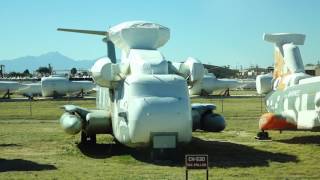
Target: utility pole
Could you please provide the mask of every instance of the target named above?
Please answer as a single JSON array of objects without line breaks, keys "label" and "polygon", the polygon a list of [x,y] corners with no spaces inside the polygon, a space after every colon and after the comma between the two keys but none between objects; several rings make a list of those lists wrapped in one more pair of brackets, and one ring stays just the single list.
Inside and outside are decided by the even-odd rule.
[{"label": "utility pole", "polygon": [[0,67],[0,77],[3,78],[4,76],[5,71],[4,73],[5,70],[4,69],[5,67],[6,66],[1,64]]}]

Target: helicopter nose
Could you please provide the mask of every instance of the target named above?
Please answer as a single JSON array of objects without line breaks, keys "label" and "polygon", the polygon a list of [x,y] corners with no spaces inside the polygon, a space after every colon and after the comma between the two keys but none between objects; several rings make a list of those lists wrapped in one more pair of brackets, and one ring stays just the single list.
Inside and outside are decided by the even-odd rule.
[{"label": "helicopter nose", "polygon": [[262,130],[288,130],[297,129],[297,125],[291,123],[284,117],[280,115],[278,115],[271,113],[264,113],[260,118],[259,124],[259,128]]},{"label": "helicopter nose", "polygon": [[129,107],[129,114],[128,118],[129,128],[129,133],[132,141],[136,143],[143,142],[149,142],[149,141],[153,133],[173,133],[177,134],[177,140],[180,141],[187,142],[191,139],[192,133],[192,128],[191,109],[189,103],[187,99],[173,97],[144,97],[135,99],[133,103]]}]

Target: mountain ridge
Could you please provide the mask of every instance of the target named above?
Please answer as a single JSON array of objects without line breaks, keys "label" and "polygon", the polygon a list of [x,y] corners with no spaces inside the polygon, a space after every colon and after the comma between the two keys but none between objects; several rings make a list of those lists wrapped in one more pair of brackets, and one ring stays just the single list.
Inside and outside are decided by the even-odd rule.
[{"label": "mountain ridge", "polygon": [[0,60],[0,64],[5,65],[5,69],[6,73],[13,72],[22,72],[27,69],[30,71],[34,71],[36,70],[41,66],[46,66],[46,67],[50,64],[53,68],[55,70],[69,70],[74,67],[74,68],[81,69],[89,69],[94,64],[95,60],[75,60],[64,55],[59,52],[55,51],[54,52],[50,52],[42,54],[38,56],[33,56],[29,55],[12,59],[10,59]]}]

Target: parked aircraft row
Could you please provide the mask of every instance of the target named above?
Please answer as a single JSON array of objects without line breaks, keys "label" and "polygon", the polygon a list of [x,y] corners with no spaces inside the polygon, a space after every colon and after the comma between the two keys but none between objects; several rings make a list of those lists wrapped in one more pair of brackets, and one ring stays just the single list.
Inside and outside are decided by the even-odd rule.
[{"label": "parked aircraft row", "polygon": [[[29,97],[39,96],[48,97],[55,97],[69,95],[78,93],[91,91],[95,86],[93,82],[89,81],[70,81],[62,75],[52,75],[48,77],[43,77],[40,82],[34,83],[21,83],[14,81],[0,81],[0,93],[3,93],[5,97],[9,98],[12,93],[23,95]],[[243,88],[251,85],[250,82],[241,80],[231,79],[219,79],[212,73],[208,73],[201,62],[194,58],[190,57],[183,63],[172,63],[170,69],[173,73],[177,73],[188,79],[190,85],[188,86],[190,95],[208,95],[213,93],[217,91],[221,92],[230,89]],[[197,64],[197,70],[194,72],[188,72],[185,68],[189,68],[190,61],[192,65]],[[195,80],[189,78],[194,76],[196,71],[199,79]],[[254,86],[255,89],[255,83]]]},{"label": "parked aircraft row", "polygon": [[[103,41],[107,44],[108,56],[97,60],[91,69],[92,74],[95,84],[91,82],[76,82],[60,76],[53,76],[42,78],[40,83],[22,84],[15,82],[0,82],[0,91],[15,92],[32,96],[40,92],[43,96],[55,96],[91,90],[96,86],[96,109],[89,109],[72,105],[64,105],[65,112],[60,119],[60,123],[64,131],[69,134],[76,134],[81,132],[81,143],[88,144],[96,143],[96,134],[112,134],[116,141],[129,147],[141,147],[150,146],[154,149],[163,152],[168,149],[175,149],[178,145],[190,143],[193,131],[198,129],[210,132],[218,132],[223,131],[226,125],[224,117],[214,112],[217,107],[213,104],[191,104],[189,95],[199,95],[203,93],[209,94],[216,90],[230,89],[240,87],[247,84],[234,80],[218,79],[212,74],[208,73],[200,61],[191,57],[180,63],[169,62],[157,48],[166,44],[170,36],[170,29],[155,23],[140,21],[123,22],[111,28],[107,31],[101,31],[66,29],[57,29],[63,31],[99,35],[104,37]],[[258,94],[266,94],[266,104],[268,112],[260,117],[259,128],[263,131],[257,134],[259,139],[269,139],[267,130],[307,130],[316,131],[320,130],[320,81],[319,77],[311,77],[304,72],[304,68],[298,45],[304,45],[305,35],[299,34],[280,33],[278,34],[264,34],[264,40],[275,43],[275,66],[273,74],[261,75],[256,78],[256,86]],[[115,46],[121,50],[121,62],[116,62]]]},{"label": "parked aircraft row", "polygon": [[[199,60],[190,57],[183,63],[173,63],[165,59],[158,49],[168,41],[170,36],[170,30],[166,27],[151,22],[135,21],[122,23],[109,29],[109,31],[99,31],[68,29],[57,29],[63,31],[99,35],[104,37],[103,41],[107,44],[108,52],[108,57],[99,59],[91,69],[93,78],[97,86],[97,108],[92,110],[72,105],[65,105],[65,112],[60,119],[61,125],[65,132],[72,134],[81,133],[81,143],[96,143],[96,134],[112,134],[118,142],[130,147],[137,147],[150,146],[156,149],[170,149],[175,148],[180,144],[190,143],[193,130],[200,129],[205,131],[216,132],[222,131],[225,127],[225,120],[222,116],[213,112],[216,106],[212,104],[191,104],[189,95],[205,93],[209,93],[216,89],[231,88],[239,87],[241,83],[233,80],[217,80],[214,75],[207,72]],[[305,35],[295,34],[279,33],[281,34],[264,34],[264,40],[274,43],[276,51],[275,60],[275,66],[273,74],[261,75],[257,77],[256,82],[257,92],[261,94],[267,94],[266,99],[267,110],[271,113],[262,115],[259,123],[262,132],[257,135],[261,139],[269,138],[266,130],[320,130],[320,92],[317,88],[320,81],[318,77],[311,77],[304,73],[303,65],[298,46],[304,43]],[[115,46],[122,50],[121,62],[116,62]]]},{"label": "parked aircraft row", "polygon": [[[17,94],[29,97],[41,96],[46,97],[56,97],[68,95],[72,95],[83,92],[88,92],[94,89],[95,85],[90,81],[70,81],[66,78],[62,76],[53,75],[53,76],[42,78],[41,82],[33,83],[21,83],[14,81],[0,81],[0,93],[2,93],[4,98],[9,98],[11,94]],[[213,93],[217,91],[221,92],[229,89],[244,88],[248,88],[248,86],[255,89],[255,83],[253,88],[249,82],[244,82],[243,80],[229,79],[217,79],[214,74],[208,73],[206,69],[204,69],[205,73],[200,81],[193,85],[189,86],[189,91],[190,95],[208,95]]]},{"label": "parked aircraft row", "polygon": [[40,82],[36,83],[27,83],[25,84],[17,82],[11,81],[0,81],[0,92],[5,94],[3,96],[9,98],[12,93],[23,95],[29,97],[33,97],[39,95],[45,97],[56,97],[75,94],[79,93],[83,93],[91,91],[95,86],[94,82],[88,81],[70,81],[66,77],[58,75],[54,75],[47,77],[43,77]]}]

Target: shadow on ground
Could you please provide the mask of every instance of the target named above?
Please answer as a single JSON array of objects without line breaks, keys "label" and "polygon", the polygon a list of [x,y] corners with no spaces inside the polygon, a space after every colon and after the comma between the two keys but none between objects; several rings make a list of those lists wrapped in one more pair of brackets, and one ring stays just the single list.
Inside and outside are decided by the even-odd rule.
[{"label": "shadow on ground", "polygon": [[129,148],[119,145],[100,144],[88,146],[86,146],[79,144],[78,146],[81,152],[85,155],[92,158],[107,158],[113,156],[130,155],[137,160],[144,162],[158,165],[171,166],[184,166],[184,158],[185,154],[209,154],[209,167],[222,167],[226,168],[235,167],[244,167],[265,166],[269,166],[269,162],[271,161],[283,163],[292,162],[298,162],[297,157],[292,155],[281,153],[277,153],[254,149],[254,148],[249,146],[227,142],[207,141],[194,137],[191,143],[179,149],[171,156],[170,160],[160,161],[155,161],[151,159],[150,150],[146,149],[135,149]]},{"label": "shadow on ground", "polygon": [[0,144],[0,147],[17,147],[22,145],[14,144]]},{"label": "shadow on ground", "polygon": [[57,169],[55,166],[47,164],[41,164],[31,161],[20,159],[1,159],[0,157],[0,172],[17,171],[40,171],[49,170],[53,170]]},{"label": "shadow on ground", "polygon": [[320,146],[320,135],[313,135],[311,136],[304,136],[294,137],[290,139],[277,140],[277,142],[279,142],[291,144],[314,144]]},{"label": "shadow on ground", "polygon": [[236,99],[245,98],[261,98],[261,96],[259,95],[233,95],[231,94],[230,96],[216,95],[201,95],[203,96],[195,95],[190,98],[193,99],[197,98],[208,99],[212,99],[216,100],[227,99],[238,98]]}]

